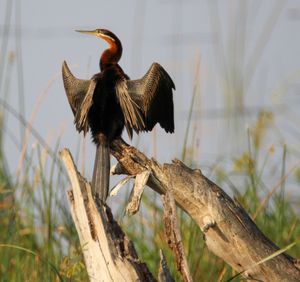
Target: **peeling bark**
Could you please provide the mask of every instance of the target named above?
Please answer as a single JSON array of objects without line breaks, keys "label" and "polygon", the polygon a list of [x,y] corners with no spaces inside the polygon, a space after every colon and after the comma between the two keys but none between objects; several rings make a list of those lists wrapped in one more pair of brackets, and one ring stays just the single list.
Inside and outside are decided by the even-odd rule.
[{"label": "peeling bark", "polygon": [[192,278],[188,266],[187,261],[182,242],[181,235],[178,224],[176,210],[175,202],[173,196],[171,192],[167,192],[163,197],[164,212],[164,216],[165,234],[167,242],[170,248],[173,252],[175,261],[176,263],[176,267],[182,278],[186,282],[191,282]]},{"label": "peeling bark", "polygon": [[136,176],[134,185],[129,202],[127,205],[126,210],[127,214],[132,215],[136,213],[139,209],[142,196],[145,186],[149,178],[150,172],[151,171],[144,171]]}]

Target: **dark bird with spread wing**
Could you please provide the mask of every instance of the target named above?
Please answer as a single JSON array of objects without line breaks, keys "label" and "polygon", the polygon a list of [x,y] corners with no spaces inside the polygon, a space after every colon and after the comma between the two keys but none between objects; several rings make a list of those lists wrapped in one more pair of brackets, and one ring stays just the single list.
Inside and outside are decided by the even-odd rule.
[{"label": "dark bird with spread wing", "polygon": [[120,41],[115,34],[105,29],[98,29],[91,31],[77,31],[79,32],[92,35],[103,39],[109,44],[109,48],[104,51],[100,59],[100,72],[96,74],[89,80],[76,79],[73,75],[68,67],[66,62],[63,63],[62,72],[64,85],[68,100],[74,115],[74,121],[77,130],[86,134],[90,127],[93,140],[97,147],[93,174],[92,185],[93,195],[100,198],[105,203],[109,188],[110,158],[110,153],[109,144],[115,139],[121,137],[124,125],[130,138],[132,138],[133,130],[137,133],[141,131],[151,131],[157,122],[168,132],[173,133],[174,129],[173,96],[172,89],[175,89],[175,85],[166,71],[157,63],[153,63],[148,71],[141,79],[131,80],[129,78],[118,64],[122,54],[122,46]]}]

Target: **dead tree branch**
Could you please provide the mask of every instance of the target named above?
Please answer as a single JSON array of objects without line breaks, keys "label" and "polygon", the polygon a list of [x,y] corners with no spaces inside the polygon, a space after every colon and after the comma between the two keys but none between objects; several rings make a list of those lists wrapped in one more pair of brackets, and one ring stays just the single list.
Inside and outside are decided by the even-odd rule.
[{"label": "dead tree branch", "polygon": [[114,172],[120,174],[137,175],[147,170],[151,172],[147,184],[150,187],[160,194],[166,194],[167,190],[172,193],[177,204],[183,209],[194,219],[205,235],[207,246],[213,253],[221,258],[226,262],[234,269],[239,272],[246,271],[242,274],[246,277],[258,279],[264,281],[300,281],[300,270],[297,266],[297,261],[285,253],[281,254],[270,260],[254,267],[256,263],[276,252],[279,248],[262,233],[245,211],[238,203],[234,201],[219,187],[203,175],[200,170],[192,170],[176,159],[172,164],[159,165],[154,159],[149,159],[143,154],[135,148],[128,146],[123,140],[115,140],[111,146],[111,152],[119,162]]},{"label": "dead tree branch", "polygon": [[178,224],[175,202],[173,196],[171,192],[167,192],[163,197],[164,213],[165,237],[166,235],[167,242],[169,246],[173,252],[177,270],[179,271],[184,282],[191,282],[192,278],[189,270],[182,242],[180,230]]},{"label": "dead tree branch", "polygon": [[155,281],[155,280],[145,264],[140,262],[137,255],[134,247],[131,241],[130,242],[117,223],[113,218],[109,208],[100,204],[96,204],[92,197],[90,184],[86,182],[84,178],[78,172],[69,151],[65,149],[61,151],[60,155],[66,167],[72,186],[72,190],[68,192],[71,213],[77,230],[82,248],[88,274],[91,281]]}]

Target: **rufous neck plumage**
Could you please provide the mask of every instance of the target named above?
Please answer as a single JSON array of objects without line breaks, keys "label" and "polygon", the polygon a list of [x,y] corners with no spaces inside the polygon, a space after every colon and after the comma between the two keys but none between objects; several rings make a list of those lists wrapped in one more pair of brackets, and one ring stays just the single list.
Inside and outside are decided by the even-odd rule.
[{"label": "rufous neck plumage", "polygon": [[100,67],[101,71],[105,69],[107,66],[118,63],[122,55],[122,46],[120,40],[115,36],[113,39],[109,37],[102,38],[109,44],[109,48],[104,51],[101,56],[100,61]]}]

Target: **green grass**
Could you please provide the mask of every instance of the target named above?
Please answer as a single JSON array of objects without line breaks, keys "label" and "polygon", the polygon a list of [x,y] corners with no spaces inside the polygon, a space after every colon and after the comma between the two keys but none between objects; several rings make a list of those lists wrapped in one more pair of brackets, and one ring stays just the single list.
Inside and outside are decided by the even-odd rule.
[{"label": "green grass", "polygon": [[[64,194],[67,189],[66,177],[55,156],[60,147],[58,140],[53,153],[39,143],[26,152],[21,168],[17,173],[8,174],[5,151],[0,146],[0,276],[2,281],[87,281],[87,276],[77,235],[68,210],[68,205]],[[270,113],[261,113],[248,132],[248,150],[240,156],[231,160],[231,166],[224,168],[221,162],[211,167],[209,177],[232,193],[254,219],[261,230],[280,247],[284,247],[294,242],[298,242],[300,237],[299,206],[293,207],[287,196],[289,183],[299,184],[299,163],[289,168],[288,159],[292,153],[286,144],[264,150],[265,137],[274,122]],[[127,234],[134,242],[140,257],[147,263],[155,276],[157,272],[159,260],[159,248],[164,251],[171,270],[176,280],[180,280],[175,268],[172,255],[164,240],[161,200],[155,193],[147,189],[143,197],[142,208],[138,214],[132,217],[124,216],[125,198],[116,215]],[[190,269],[195,281],[225,281],[237,274],[220,259],[211,254],[205,245],[202,234],[196,224],[183,212],[179,211],[180,226]],[[274,166],[272,157],[276,150],[281,154],[281,160],[277,163],[275,171],[268,171]],[[300,252],[300,244],[298,243],[287,251],[291,255],[296,257]],[[0,137],[1,145],[6,132],[2,129]],[[270,175],[274,185],[270,186]]]},{"label": "green grass", "polygon": [[[3,147],[0,148],[0,276],[2,281],[87,281],[87,276],[77,235],[68,210],[65,194],[68,183],[57,159],[53,158],[60,147],[58,140],[53,153],[38,144],[27,151],[19,174],[8,174]],[[288,185],[291,181],[299,186],[299,165],[289,167],[287,160],[291,154],[287,145],[271,147],[265,151],[263,146],[265,137],[273,122],[269,113],[261,113],[254,124],[250,127],[248,135],[248,150],[240,156],[231,160],[231,167],[225,169],[220,162],[211,167],[209,177],[236,197],[264,233],[280,247],[284,247],[294,242],[298,242],[300,237],[299,206],[293,207],[287,197]],[[176,280],[180,280],[174,265],[172,254],[164,240],[164,231],[162,219],[162,206],[160,198],[147,188],[142,201],[141,211],[132,217],[124,216],[125,198],[116,214],[124,230],[134,242],[140,257],[147,263],[155,276],[157,272],[159,260],[159,248],[164,251],[171,270]],[[206,248],[202,233],[194,222],[182,210],[178,212],[183,241],[190,269],[195,281],[225,281],[237,274],[220,259],[216,257]],[[273,166],[272,157],[276,150],[281,153],[281,161],[276,166],[276,171],[272,173],[273,187],[268,186],[270,174],[269,168]],[[287,252],[295,258],[300,252],[300,244],[298,243]],[[0,136],[0,145],[4,135],[4,130]]]},{"label": "green grass", "polygon": [[67,204],[61,196],[66,190],[66,183],[65,179],[56,163],[42,147],[38,145],[28,153],[18,177],[14,175],[7,175],[5,170],[0,170],[0,271],[0,281],[87,281],[87,276],[77,235],[68,211]]}]

